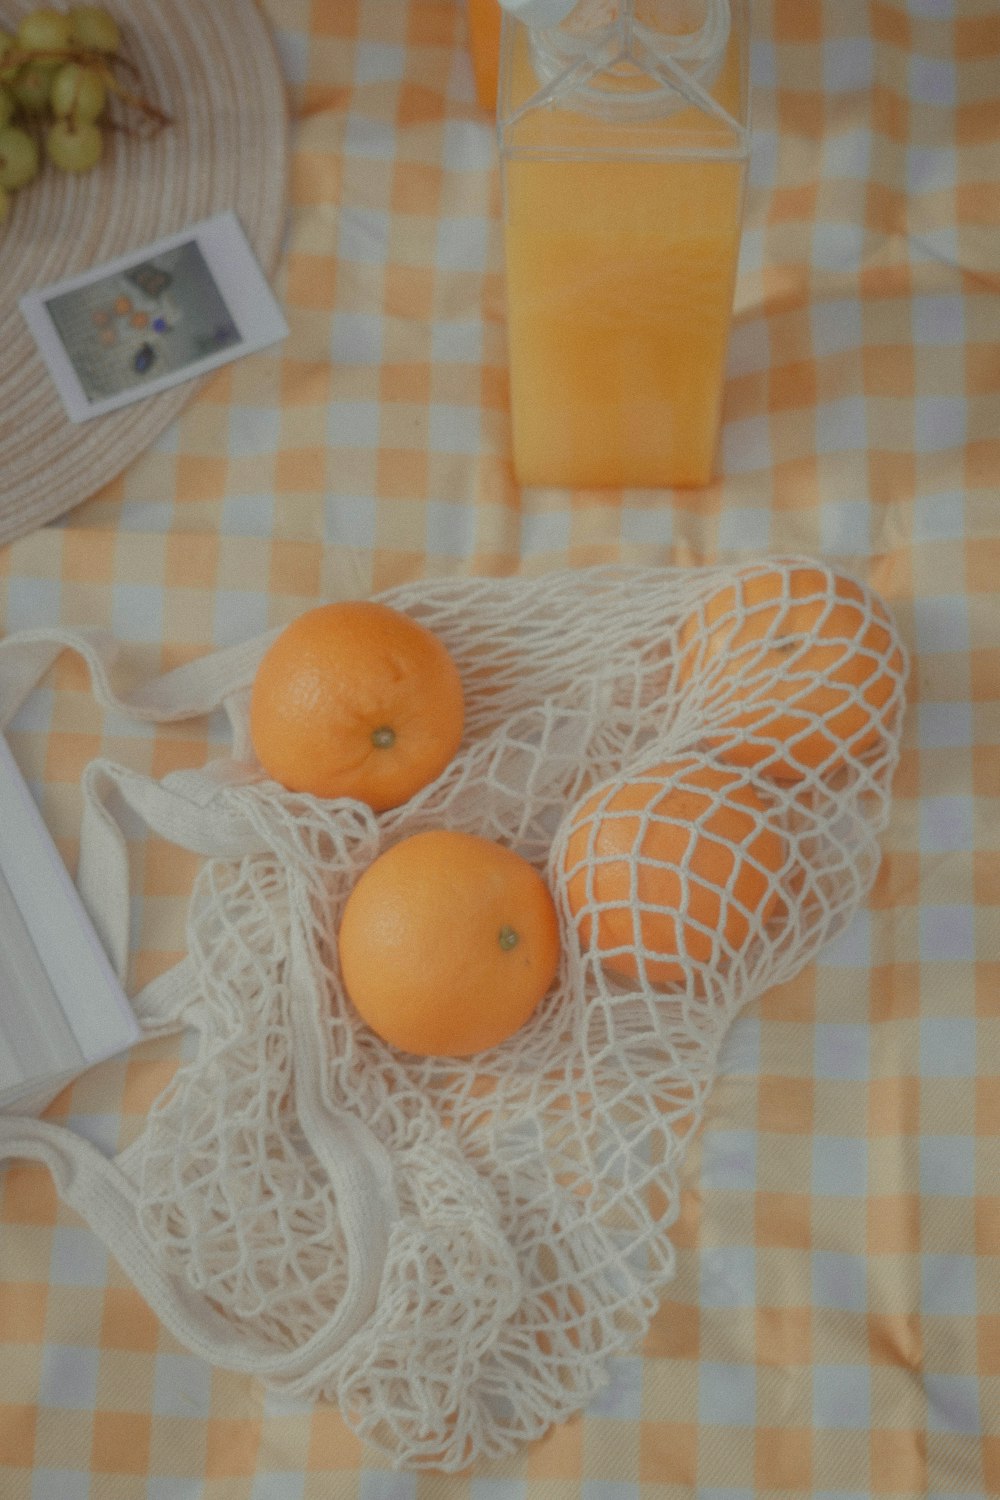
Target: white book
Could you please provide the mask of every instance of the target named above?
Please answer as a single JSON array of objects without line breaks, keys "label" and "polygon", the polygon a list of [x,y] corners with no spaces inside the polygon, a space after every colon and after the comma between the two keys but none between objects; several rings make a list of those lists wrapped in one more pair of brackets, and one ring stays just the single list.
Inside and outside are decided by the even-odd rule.
[{"label": "white book", "polygon": [[39,1105],[88,1067],[135,1044],[141,1035],[135,1015],[6,742],[0,734],[0,1110]]}]

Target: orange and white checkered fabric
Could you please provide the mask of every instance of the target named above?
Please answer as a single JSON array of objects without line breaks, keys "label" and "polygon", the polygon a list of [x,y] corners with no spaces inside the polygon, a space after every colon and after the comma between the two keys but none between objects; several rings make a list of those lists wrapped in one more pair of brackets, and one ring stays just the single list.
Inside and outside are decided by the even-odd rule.
[{"label": "orange and white checkered fabric", "polygon": [[[650,1334],[587,1413],[508,1461],[455,1477],[394,1474],[348,1432],[335,1410],[281,1405],[250,1381],[210,1369],[172,1343],[91,1234],[59,1203],[43,1169],[16,1165],[0,1177],[0,1492],[5,1500],[569,1500],[934,1497],[1000,1494],[1000,459],[1000,15],[994,0],[756,0],[753,54],[754,148],[718,481],[701,493],[517,491],[510,471],[498,178],[491,124],[477,109],[460,0],[269,0],[295,119],[289,239],[276,285],[292,327],[288,341],[220,372],[168,433],[121,478],[61,521],[0,551],[0,627],[100,624],[126,640],[152,671],[259,632],[323,598],[365,594],[423,574],[536,572],[604,560],[683,563],[772,551],[824,553],[867,579],[890,603],[915,656],[911,706],[882,871],[868,908],[807,973],[744,1015],[731,1034],[704,1130],[689,1153],[677,1275]],[[82,767],[99,753],[156,774],[201,761],[226,739],[224,724],[136,730],[98,712],[77,659],[65,658],[21,712],[9,739],[68,861],[74,861]],[[176,1063],[180,1043],[164,1040],[90,1072],[50,1112],[113,1152],[133,1137]],[[195,860],[132,830],[137,985],[179,957]]]}]

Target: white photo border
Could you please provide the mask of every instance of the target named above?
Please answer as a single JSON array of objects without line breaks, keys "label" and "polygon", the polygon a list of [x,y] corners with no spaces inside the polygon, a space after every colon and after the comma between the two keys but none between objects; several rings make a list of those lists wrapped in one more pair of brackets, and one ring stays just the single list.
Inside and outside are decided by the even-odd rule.
[{"label": "white photo border", "polygon": [[[61,281],[26,293],[18,303],[71,421],[77,424],[120,408],[206,374],[249,353],[268,347],[289,335],[289,326],[235,212],[226,211]],[[158,255],[195,241],[228,309],[239,336],[239,342],[121,392],[96,400],[89,400],[47,306],[52,300],[144,263]]]}]

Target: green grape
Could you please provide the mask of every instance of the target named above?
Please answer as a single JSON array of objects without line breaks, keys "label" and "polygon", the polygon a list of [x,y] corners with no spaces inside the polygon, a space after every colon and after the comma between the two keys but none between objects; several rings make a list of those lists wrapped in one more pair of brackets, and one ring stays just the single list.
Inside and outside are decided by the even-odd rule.
[{"label": "green grape", "polygon": [[98,120],[105,106],[108,91],[100,72],[77,63],[66,63],[58,70],[52,85],[50,99],[53,114],[58,118],[71,118],[77,125]]},{"label": "green grape", "polygon": [[57,70],[52,66],[35,62],[28,62],[20,69],[10,87],[17,103],[27,114],[41,114],[47,109],[52,85]]},{"label": "green grape", "polygon": [[0,186],[0,225],[4,222],[8,216],[11,206],[11,195],[4,189]]},{"label": "green grape", "polygon": [[96,124],[89,122],[76,125],[69,120],[56,120],[46,134],[46,148],[49,158],[56,167],[69,172],[85,172],[96,166],[102,155],[103,145],[102,133]]},{"label": "green grape", "polygon": [[15,100],[10,91],[4,84],[0,83],[0,128],[8,124],[15,110]]},{"label": "green grape", "polygon": [[0,189],[15,190],[26,185],[37,175],[39,162],[39,155],[36,143],[28,133],[18,127],[8,125],[0,130]]},{"label": "green grape", "polygon": [[72,29],[69,17],[63,13],[49,8],[40,8],[26,14],[21,20],[18,28],[17,37],[20,46],[27,51],[40,52],[63,51],[69,49]]},{"label": "green grape", "polygon": [[71,7],[69,14],[73,38],[77,45],[87,50],[104,53],[115,53],[120,47],[120,32],[114,17],[102,6],[84,4]]}]

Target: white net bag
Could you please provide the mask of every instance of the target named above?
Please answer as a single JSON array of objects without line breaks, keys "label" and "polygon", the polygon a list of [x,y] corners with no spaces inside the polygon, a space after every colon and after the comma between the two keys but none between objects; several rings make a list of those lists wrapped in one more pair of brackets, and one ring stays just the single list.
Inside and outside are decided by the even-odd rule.
[{"label": "white net bag", "polygon": [[[251,765],[245,724],[249,684],[268,639],[194,664],[122,699],[112,689],[103,645],[42,632],[0,642],[0,707],[5,721],[62,645],[85,651],[102,701],[149,719],[183,718],[224,700],[233,726],[232,758],[154,781],[101,761],[88,769],[80,887],[121,972],[128,952],[125,845],[111,809],[122,798],[157,831],[207,856],[191,896],[186,961],[133,1002],[149,1032],[186,1024],[196,1039],[133,1146],[114,1161],[48,1123],[0,1119],[0,1152],[47,1160],[61,1190],[106,1240],[164,1321],[193,1350],[302,1398],[337,1402],[354,1430],[401,1465],[452,1470],[504,1454],[585,1406],[607,1381],[609,1359],[641,1338],[674,1265],[669,1229],[677,1213],[684,1146],[700,1119],[726,1029],[742,1005],[798,972],[856,911],[876,873],[904,702],[907,656],[883,604],[866,588],[809,559],[782,559],[739,569],[591,569],[537,579],[423,581],[381,597],[434,630],[450,650],[463,677],[468,712],[463,746],[441,777],[403,806],[377,816],[362,804],[283,793]],[[505,1045],[468,1059],[419,1058],[390,1048],[361,1022],[342,989],[335,946],[340,912],[355,880],[380,852],[407,835],[443,825],[503,842],[546,874],[559,910],[563,953],[556,983],[530,1022]]]}]

